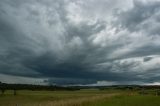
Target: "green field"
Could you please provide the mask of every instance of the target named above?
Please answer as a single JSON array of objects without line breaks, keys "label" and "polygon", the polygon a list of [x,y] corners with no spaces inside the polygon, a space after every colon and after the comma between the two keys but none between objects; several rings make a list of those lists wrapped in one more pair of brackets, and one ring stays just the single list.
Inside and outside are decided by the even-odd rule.
[{"label": "green field", "polygon": [[70,91],[29,91],[25,90],[17,91],[17,95],[15,96],[13,95],[13,91],[6,91],[4,95],[0,95],[0,106],[160,106],[160,96],[158,96],[151,94],[145,95],[141,95],[136,91],[122,90],[124,91],[118,90],[101,90],[92,89],[88,90]]}]

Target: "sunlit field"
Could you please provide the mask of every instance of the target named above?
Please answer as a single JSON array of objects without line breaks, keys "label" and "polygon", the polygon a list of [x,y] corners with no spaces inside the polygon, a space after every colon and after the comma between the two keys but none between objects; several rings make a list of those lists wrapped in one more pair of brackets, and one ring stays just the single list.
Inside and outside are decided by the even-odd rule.
[{"label": "sunlit field", "polygon": [[147,94],[140,94],[139,91],[123,90],[124,91],[118,90],[104,90],[88,89],[88,90],[68,91],[31,91],[23,90],[17,91],[17,95],[13,96],[13,91],[6,91],[5,94],[1,95],[0,96],[0,106],[160,106],[160,96],[150,93],[146,95]]}]

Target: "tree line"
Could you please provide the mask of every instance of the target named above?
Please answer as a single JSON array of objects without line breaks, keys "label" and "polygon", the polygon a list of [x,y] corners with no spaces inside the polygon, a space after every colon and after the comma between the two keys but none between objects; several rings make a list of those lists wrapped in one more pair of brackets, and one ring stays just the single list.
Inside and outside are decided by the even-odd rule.
[{"label": "tree line", "polygon": [[50,85],[39,85],[25,84],[8,84],[0,82],[0,86],[1,94],[4,94],[6,90],[13,90],[14,91],[14,95],[16,95],[16,91],[19,90],[30,90],[34,91],[39,90],[37,91],[44,90],[52,91],[65,90],[70,91],[79,90],[79,88],[75,87],[66,87],[62,86]]}]

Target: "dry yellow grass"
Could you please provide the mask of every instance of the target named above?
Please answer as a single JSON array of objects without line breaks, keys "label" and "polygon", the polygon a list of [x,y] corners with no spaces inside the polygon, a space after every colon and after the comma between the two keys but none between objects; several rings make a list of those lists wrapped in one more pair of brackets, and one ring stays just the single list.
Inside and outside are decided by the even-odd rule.
[{"label": "dry yellow grass", "polygon": [[89,97],[77,98],[73,99],[75,98],[63,100],[54,101],[50,101],[38,103],[32,104],[34,103],[31,104],[29,103],[22,106],[79,106],[86,105],[91,102],[95,102],[102,99],[113,96],[117,95],[119,94],[104,94],[102,95],[95,96]]}]

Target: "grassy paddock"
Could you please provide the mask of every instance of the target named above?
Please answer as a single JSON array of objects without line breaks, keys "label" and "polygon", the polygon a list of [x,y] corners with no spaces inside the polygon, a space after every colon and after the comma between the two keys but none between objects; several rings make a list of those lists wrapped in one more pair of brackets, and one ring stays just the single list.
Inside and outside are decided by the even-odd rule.
[{"label": "grassy paddock", "polygon": [[88,105],[85,106],[160,106],[160,98],[159,96],[151,95],[134,95],[130,96],[124,95],[121,95],[113,97],[106,99],[104,99],[94,103],[91,103]]},{"label": "grassy paddock", "polygon": [[0,95],[0,106],[160,106],[160,96],[156,96],[151,94],[147,95],[141,95],[137,92],[139,91],[121,90],[101,90],[91,89],[93,90],[89,90],[71,91],[26,91],[28,90],[17,91],[17,95],[15,96],[13,95],[13,91],[6,91],[4,95]]}]

